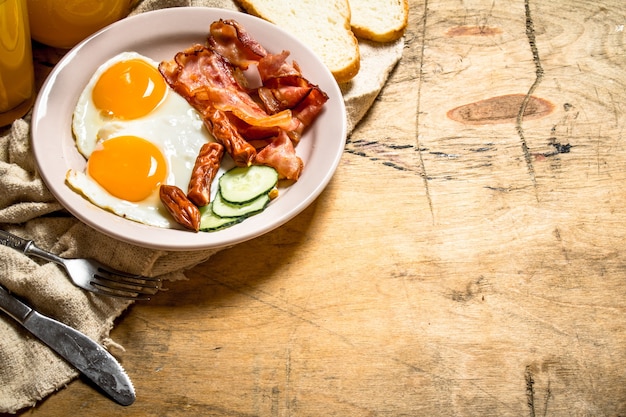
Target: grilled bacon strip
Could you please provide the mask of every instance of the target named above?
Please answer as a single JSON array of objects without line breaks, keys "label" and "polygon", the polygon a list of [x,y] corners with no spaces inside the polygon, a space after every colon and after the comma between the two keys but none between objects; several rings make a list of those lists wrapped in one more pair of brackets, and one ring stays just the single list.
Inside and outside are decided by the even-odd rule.
[{"label": "grilled bacon strip", "polygon": [[278,113],[288,107],[292,111],[293,116],[298,122],[298,126],[288,132],[291,139],[297,143],[306,128],[311,125],[322,109],[328,98],[326,93],[303,77],[296,62],[292,64],[286,62],[290,52],[284,51],[279,54],[268,54],[258,62],[259,74],[263,83],[263,87],[259,88],[259,96],[266,108],[270,108]]},{"label": "grilled bacon strip", "polygon": [[[263,86],[258,89],[258,94],[269,113],[277,113],[288,109],[292,110],[292,115],[299,120],[298,127],[293,126],[286,132],[291,132],[295,130],[301,135],[306,127],[310,126],[321,111],[328,97],[318,86],[311,83],[304,77],[297,63],[286,61],[291,52],[285,51],[275,54],[268,53],[263,46],[250,36],[244,28],[234,20],[220,20],[212,24],[210,28],[209,47],[226,58],[234,65],[246,70],[251,62],[257,57],[256,62],[258,70]],[[279,106],[272,106],[269,101],[263,100],[263,95],[268,98],[268,89],[274,98],[271,102]],[[244,55],[248,60],[241,60],[239,55]]]},{"label": "grilled bacon strip", "polygon": [[[296,62],[288,63],[289,51],[273,54],[269,53],[235,20],[219,20],[211,24],[206,45],[195,45],[175,55],[174,59],[160,63],[159,69],[168,84],[200,113],[207,128],[233,159],[238,166],[246,166],[254,163],[270,165],[278,171],[280,177],[297,180],[302,170],[302,160],[296,156],[294,147],[300,139],[304,131],[320,113],[328,97],[321,89],[304,78]],[[242,72],[256,64],[263,85],[255,89],[249,88]]]},{"label": "grilled bacon strip", "polygon": [[[165,61],[160,63],[159,70],[167,82],[174,90],[188,101],[201,115],[205,124],[216,140],[222,144],[238,166],[247,166],[252,163],[257,151],[231,126],[227,117],[215,106],[222,104],[219,100],[230,101],[236,101],[252,114],[258,114],[263,111],[241,88],[234,77],[227,62],[204,46],[200,45],[195,45],[186,50],[178,53],[172,61]],[[229,94],[237,94],[238,98],[232,99]]]},{"label": "grilled bacon strip", "polygon": [[213,22],[210,26],[208,40],[207,38],[209,48],[229,61],[234,66],[245,70],[252,64],[256,64],[260,58],[268,54],[264,47],[248,34],[246,30],[237,22],[231,19],[227,20],[219,19],[221,20]]},{"label": "grilled bacon strip", "polygon": [[302,172],[303,166],[303,161],[297,156],[292,142],[285,131],[281,131],[272,141],[256,154],[256,162],[262,164],[274,167],[282,178],[292,180],[297,180]]}]

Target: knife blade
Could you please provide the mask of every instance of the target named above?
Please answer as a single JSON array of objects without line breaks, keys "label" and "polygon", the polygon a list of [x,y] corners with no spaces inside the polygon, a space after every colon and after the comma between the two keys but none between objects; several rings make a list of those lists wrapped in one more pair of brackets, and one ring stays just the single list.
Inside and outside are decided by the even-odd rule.
[{"label": "knife blade", "polygon": [[58,321],[39,313],[11,294],[0,284],[0,309],[18,322],[35,336],[70,363],[118,403],[125,406],[130,405],[135,401],[135,391],[131,381],[122,367],[110,353],[97,343],[82,333]]}]

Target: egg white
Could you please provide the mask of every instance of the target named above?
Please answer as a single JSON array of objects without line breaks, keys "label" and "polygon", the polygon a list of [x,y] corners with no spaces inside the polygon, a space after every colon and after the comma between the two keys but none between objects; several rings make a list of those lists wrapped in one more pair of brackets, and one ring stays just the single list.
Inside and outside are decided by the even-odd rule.
[{"label": "egg white", "polygon": [[[131,59],[142,59],[156,68],[158,63],[137,53],[125,52],[111,59],[98,68],[81,94],[73,115],[72,128],[78,150],[87,160],[99,143],[115,137],[129,135],[136,136],[150,141],[160,149],[167,162],[167,175],[164,183],[177,186],[186,192],[196,158],[202,145],[214,140],[204,125],[197,111],[190,106],[187,101],[168,87],[165,96],[159,106],[150,114],[134,120],[116,120],[109,118],[96,108],[92,99],[92,90],[100,76],[110,66],[116,62]],[[158,227],[178,227],[160,201],[157,188],[145,201],[131,202],[117,198],[110,194],[85,172],[69,170],[66,177],[67,184],[94,204],[127,219]]]},{"label": "egg white", "polygon": [[180,226],[174,221],[161,203],[158,193],[154,193],[144,200],[140,202],[132,202],[114,197],[95,181],[83,172],[72,170],[68,170],[66,177],[66,181],[70,187],[85,197],[96,206],[109,211],[121,217],[148,225],[153,226],[167,228],[179,228]]}]

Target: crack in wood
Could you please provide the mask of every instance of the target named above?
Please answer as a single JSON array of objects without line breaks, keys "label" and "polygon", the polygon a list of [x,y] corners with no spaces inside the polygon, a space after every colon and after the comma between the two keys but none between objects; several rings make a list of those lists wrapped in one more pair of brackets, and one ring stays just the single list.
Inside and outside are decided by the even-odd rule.
[{"label": "crack in wood", "polygon": [[[536,417],[538,414],[544,417],[547,417],[549,413],[549,407],[553,395],[550,376],[548,375],[545,382],[547,384],[545,388],[545,396],[542,403],[539,401],[539,397],[536,389],[537,383],[535,377],[535,373],[542,373],[545,371],[545,367],[550,364],[544,363],[541,368],[538,369],[535,364],[526,365],[524,373],[524,377],[526,389],[527,405],[529,409],[529,417]],[[541,376],[539,384],[541,385]]]},{"label": "crack in wood", "polygon": [[[378,141],[367,141],[359,140],[353,141],[349,140],[346,145],[345,152],[357,156],[367,158],[371,161],[381,162],[385,166],[401,171],[409,172],[418,171],[412,161],[410,154],[402,151],[416,152],[417,150],[414,145],[401,145],[385,143]],[[410,161],[404,160],[402,156],[408,156]],[[421,149],[421,151],[427,151],[427,149]]]},{"label": "crack in wood", "polygon": [[523,121],[525,112],[532,95],[542,80],[544,72],[536,43],[536,39],[533,20],[530,9],[530,0],[524,0],[526,23],[526,34],[533,57],[533,61],[535,65],[535,80],[531,85],[520,107],[516,121],[516,129],[521,142],[521,146],[524,157],[537,200],[539,199],[537,191],[537,185],[535,172],[531,153],[526,140],[523,125]]},{"label": "crack in wood", "polygon": [[552,395],[551,385],[551,381],[549,379],[548,381],[546,391],[546,396],[545,398],[543,415],[545,417],[548,415],[548,405],[550,401],[550,399]]},{"label": "crack in wood", "polygon": [[432,221],[434,222],[434,214],[433,201],[430,192],[429,184],[423,157],[419,144],[419,132],[421,108],[421,93],[422,91],[424,67],[426,30],[428,17],[428,0],[424,0],[424,13],[421,31],[422,40],[419,61],[419,78],[417,92],[416,130],[416,147],[418,154],[419,164],[424,186],[427,200]]},{"label": "crack in wood", "polygon": [[530,366],[526,366],[525,372],[524,376],[526,385],[526,391],[527,403],[529,410],[529,416],[534,417],[536,416],[534,400],[535,395],[534,390],[534,379],[532,371]]}]

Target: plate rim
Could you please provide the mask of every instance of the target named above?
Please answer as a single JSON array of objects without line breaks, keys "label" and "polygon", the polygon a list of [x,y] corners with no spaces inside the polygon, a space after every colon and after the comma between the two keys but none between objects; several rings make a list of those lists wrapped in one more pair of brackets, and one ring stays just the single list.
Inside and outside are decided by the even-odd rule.
[{"label": "plate rim", "polygon": [[[341,159],[347,138],[347,120],[345,103],[338,85],[327,68],[312,50],[292,35],[269,22],[252,15],[233,10],[198,6],[182,6],[155,10],[133,15],[109,25],[87,38],[71,49],[59,60],[42,85],[33,108],[31,127],[31,147],[40,177],[57,201],[81,222],[102,233],[118,240],[146,248],[173,251],[186,251],[225,248],[255,238],[281,226],[299,214],[319,196],[333,177]],[[247,30],[253,25],[255,30],[268,29],[278,35],[287,37],[289,43],[297,45],[298,50],[291,55],[302,55],[315,60],[315,79],[308,77],[313,84],[322,79],[326,84],[324,90],[330,97],[334,97],[340,114],[340,125],[337,130],[333,155],[326,155],[328,169],[311,184],[304,184],[308,187],[303,198],[295,204],[280,212],[277,220],[265,224],[259,223],[259,217],[271,210],[271,206],[263,212],[231,228],[216,232],[192,232],[183,230],[158,228],[124,219],[90,203],[82,196],[68,188],[63,178],[59,186],[59,179],[51,176],[50,164],[62,164],[66,172],[71,166],[66,163],[65,150],[61,145],[61,155],[53,155],[61,160],[48,161],[50,144],[46,147],[42,129],[46,128],[54,114],[47,106],[54,100],[49,97],[58,88],[59,79],[67,75],[70,64],[80,63],[83,56],[94,51],[98,44],[120,36],[131,24],[144,27],[148,23],[154,24],[164,19],[177,22],[183,18],[206,19],[206,31],[198,28],[189,28],[173,33],[207,35],[210,23],[220,18],[239,19]],[[65,131],[53,135],[53,144],[67,140],[67,128],[71,136],[71,113]],[[161,234],[166,238],[181,237],[183,233],[189,239],[157,241],[150,238],[154,233]],[[149,31],[147,38],[160,38],[155,32],[163,32],[164,27]],[[317,146],[319,138],[311,144],[311,153],[324,151]],[[115,47],[121,51],[134,41],[126,41]],[[132,233],[123,233],[110,226],[118,223],[123,231],[128,228]],[[86,207],[85,211],[70,202],[77,201],[77,197],[83,202],[79,205]],[[104,213],[106,221],[103,225],[97,221]],[[88,79],[94,71],[84,71]],[[107,57],[103,57],[95,66],[101,65]],[[311,129],[317,131],[318,119]],[[109,57],[119,52],[109,52]],[[301,180],[290,187],[297,187]],[[80,91],[85,87],[80,83]],[[323,77],[317,71],[323,71]],[[172,28],[165,28],[167,33]],[[267,214],[260,219],[268,218]],[[325,112],[331,111],[326,107]]]}]

